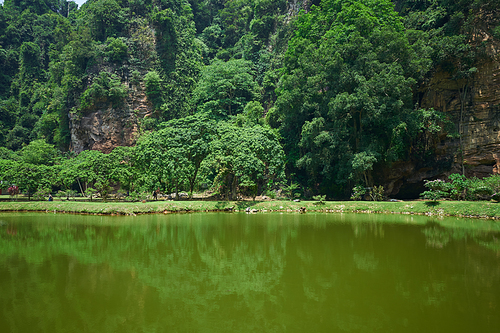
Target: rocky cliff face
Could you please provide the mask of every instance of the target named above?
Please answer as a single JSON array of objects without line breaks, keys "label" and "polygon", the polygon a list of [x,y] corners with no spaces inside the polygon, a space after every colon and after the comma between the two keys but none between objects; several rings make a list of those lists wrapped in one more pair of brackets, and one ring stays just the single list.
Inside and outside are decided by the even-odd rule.
[{"label": "rocky cliff face", "polygon": [[70,113],[71,149],[77,153],[79,153],[84,150],[99,150],[105,153],[111,152],[114,147],[121,146],[129,146],[134,145],[138,135],[140,121],[146,117],[150,116],[152,112],[152,105],[147,99],[143,87],[134,87],[130,87],[128,96],[122,105],[118,107],[113,107],[112,103],[99,103],[91,110],[82,115],[74,114]]},{"label": "rocky cliff face", "polygon": [[476,177],[481,178],[495,173],[500,174],[500,53],[492,46],[489,59],[477,64],[477,71],[470,79],[454,80],[449,73],[441,72],[436,73],[428,85],[422,92],[421,107],[426,108],[432,108],[445,112],[454,123],[461,138],[448,138],[444,137],[435,145],[432,159],[425,161],[419,160],[397,163],[384,174],[386,188],[389,194],[402,197],[415,197],[416,193],[423,191],[423,180],[428,179],[443,178],[452,173],[464,173],[469,177]]}]

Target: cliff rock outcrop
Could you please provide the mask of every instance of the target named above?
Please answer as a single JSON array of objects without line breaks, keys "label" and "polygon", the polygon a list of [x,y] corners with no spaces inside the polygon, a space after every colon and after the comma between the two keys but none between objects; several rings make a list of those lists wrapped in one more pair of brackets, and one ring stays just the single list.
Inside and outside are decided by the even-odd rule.
[{"label": "cliff rock outcrop", "polygon": [[481,178],[495,173],[500,174],[500,57],[493,47],[489,59],[476,65],[477,70],[471,78],[458,80],[454,79],[447,72],[438,72],[434,75],[429,84],[422,92],[421,107],[426,108],[432,108],[445,112],[455,124],[459,138],[452,138],[442,137],[440,141],[434,148],[432,160],[418,160],[396,163],[384,175],[386,189],[388,194],[404,197],[415,197],[415,194],[423,190],[423,180],[445,177],[452,173],[460,173],[464,172],[467,177],[476,177]]},{"label": "cliff rock outcrop", "polygon": [[71,150],[79,153],[84,150],[97,150],[107,153],[111,152],[116,146],[129,146],[134,145],[138,135],[139,129],[140,121],[151,114],[153,109],[144,92],[143,88],[139,87],[130,87],[128,96],[122,105],[118,107],[114,106],[110,103],[99,103],[91,110],[89,110],[82,115],[74,113],[69,113],[71,136]]}]

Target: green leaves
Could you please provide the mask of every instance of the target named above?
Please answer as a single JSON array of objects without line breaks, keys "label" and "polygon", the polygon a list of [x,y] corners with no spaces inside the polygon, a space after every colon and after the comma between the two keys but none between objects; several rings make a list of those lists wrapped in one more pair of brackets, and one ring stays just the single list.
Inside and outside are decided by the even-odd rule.
[{"label": "green leaves", "polygon": [[205,162],[205,169],[209,170],[208,178],[213,179],[214,187],[218,193],[227,199],[235,199],[238,193],[253,194],[260,192],[284,179],[284,154],[275,132],[268,128],[257,126],[242,128],[229,123],[220,122],[218,126],[216,139],[211,142],[211,151]]},{"label": "green leaves", "polygon": [[170,189],[175,188],[177,193],[187,181],[191,194],[196,184],[199,169],[203,161],[209,153],[209,144],[215,132],[215,126],[214,121],[202,114],[198,114],[193,116],[167,122],[162,124],[163,128],[156,132],[150,134],[141,139],[136,147],[138,168],[144,173],[151,175],[147,183],[148,191],[159,186]]},{"label": "green leaves", "polygon": [[109,59],[109,61],[118,63],[122,61],[126,58],[127,54],[127,46],[125,43],[123,38],[118,38],[108,37],[107,41],[105,42],[108,44],[107,47],[106,55]]},{"label": "green leaves", "polygon": [[199,83],[193,93],[193,101],[195,105],[199,105],[197,110],[210,113],[218,117],[224,117],[241,113],[248,102],[259,99],[259,87],[253,78],[252,63],[241,59],[237,60],[230,60],[226,62],[218,60],[214,61],[211,65],[207,66],[203,69]]},{"label": "green leaves", "polygon": [[306,172],[311,187],[318,191],[318,184],[328,187],[346,182],[348,176],[354,181],[363,180],[367,186],[372,186],[371,171],[399,158],[403,158],[417,132],[412,124],[413,94],[412,89],[417,81],[412,75],[421,76],[423,61],[414,61],[418,57],[404,33],[404,26],[390,1],[342,1],[322,1],[321,7],[313,8],[309,13],[300,15],[298,19],[296,35],[290,42],[285,59],[284,74],[278,89],[277,112],[282,120],[280,128],[285,141],[287,151],[293,151],[298,148],[300,153],[295,165]]},{"label": "green leaves", "polygon": [[163,94],[162,92],[163,88],[162,87],[163,81],[157,71],[149,71],[144,77],[144,82],[146,89],[145,91],[148,98],[153,104],[155,108],[159,108],[164,102]]},{"label": "green leaves", "polygon": [[127,87],[123,85],[117,75],[113,73],[101,72],[95,79],[89,88],[84,91],[80,98],[80,110],[88,109],[95,105],[96,103],[108,100],[115,106],[119,106],[127,95],[128,91]]}]

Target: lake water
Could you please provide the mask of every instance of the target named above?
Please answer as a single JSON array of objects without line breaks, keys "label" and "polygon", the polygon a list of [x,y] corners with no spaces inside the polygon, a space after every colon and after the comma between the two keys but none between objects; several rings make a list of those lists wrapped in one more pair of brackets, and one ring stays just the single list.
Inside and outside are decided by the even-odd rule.
[{"label": "lake water", "polygon": [[205,213],[197,214],[147,215],[133,217],[89,216],[54,214],[0,214],[0,332],[500,332],[500,222],[458,219],[438,219],[397,215]]}]

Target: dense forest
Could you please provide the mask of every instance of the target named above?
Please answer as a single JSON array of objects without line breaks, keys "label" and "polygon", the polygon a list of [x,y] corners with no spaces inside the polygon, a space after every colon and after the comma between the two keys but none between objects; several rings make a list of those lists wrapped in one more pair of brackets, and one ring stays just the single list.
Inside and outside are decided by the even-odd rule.
[{"label": "dense forest", "polygon": [[[149,193],[156,189],[169,193],[209,190],[220,198],[235,199],[241,196],[272,195],[280,190],[293,196],[309,197],[320,194],[332,198],[348,198],[355,186],[371,187],[383,184],[378,174],[395,163],[408,160],[432,160],[437,143],[447,137],[460,141],[461,131],[455,120],[443,110],[421,107],[422,90],[437,72],[446,72],[467,93],[467,83],[477,73],[477,64],[492,56],[485,50],[500,37],[500,29],[497,0],[248,0],[89,0],[80,7],[64,0],[6,0],[0,8],[0,176],[3,186],[15,184],[30,196],[58,190],[105,196],[119,187],[130,194]],[[96,110],[124,120],[122,135],[129,144],[105,151],[75,147],[74,137],[78,121]],[[146,112],[131,107],[141,93],[146,97]],[[454,157],[460,159],[460,146]]]}]

